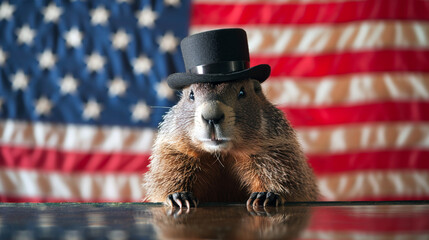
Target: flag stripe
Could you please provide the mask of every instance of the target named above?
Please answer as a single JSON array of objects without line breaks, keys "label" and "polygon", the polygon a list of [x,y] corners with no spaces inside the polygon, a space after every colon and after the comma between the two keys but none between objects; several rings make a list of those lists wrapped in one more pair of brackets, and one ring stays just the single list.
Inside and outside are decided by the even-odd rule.
[{"label": "flag stripe", "polygon": [[429,50],[381,50],[379,51],[370,51],[348,52],[335,53],[320,55],[304,55],[292,56],[292,55],[272,57],[262,56],[255,55],[251,57],[251,64],[256,65],[270,63],[271,67],[271,76],[275,77],[282,76],[305,77],[320,77],[328,75],[334,75],[354,73],[373,72],[414,71],[429,72]]},{"label": "flag stripe", "polygon": [[[275,25],[261,26],[253,25],[244,27],[247,33],[250,54],[272,56],[278,56],[292,54],[310,54],[369,49],[373,50],[390,48],[409,49],[416,49],[429,48],[429,22],[425,22],[409,21],[405,22],[397,21],[362,21],[335,25],[333,26],[324,24],[303,26],[298,27],[294,26],[281,26]],[[218,28],[219,26],[196,26],[191,29],[192,33],[196,33],[210,30]]]},{"label": "flag stripe", "polygon": [[[402,149],[411,148],[429,148],[429,125],[426,123],[400,122],[394,123],[376,123],[362,124],[350,124],[345,126],[337,125],[326,126],[322,128],[316,127],[301,126],[296,128],[302,144],[305,150],[309,154],[320,154],[335,153],[347,151],[361,151],[365,149],[383,149],[398,148]],[[138,140],[133,141],[127,140],[129,135],[125,134],[117,134],[110,137],[105,137],[106,142],[101,140],[95,141],[92,133],[92,128],[82,127],[89,130],[79,141],[74,141],[73,144],[66,144],[50,145],[51,142],[62,142],[58,139],[63,139],[64,129],[58,125],[45,123],[43,124],[38,123],[35,129],[33,124],[25,122],[13,122],[7,121],[1,126],[9,131],[2,133],[1,141],[6,142],[5,149],[27,149],[36,148],[38,152],[43,153],[45,148],[47,152],[53,151],[56,154],[65,154],[69,152],[78,159],[85,159],[86,154],[97,154],[100,159],[108,158],[117,159],[145,159],[144,155],[149,157],[151,144],[145,144],[146,141]],[[122,147],[122,151],[117,151],[114,145],[116,141],[120,143],[128,142],[129,144]],[[74,126],[73,130],[77,133],[81,131],[78,126]],[[124,166],[126,160],[117,163]],[[145,136],[145,134],[136,132],[138,136]],[[106,136],[110,136],[107,131],[103,131]],[[98,128],[94,132],[101,131],[103,128]],[[107,141],[111,138],[116,138],[115,141]],[[92,148],[97,149],[97,151],[91,151]],[[73,165],[78,163],[69,162]]]},{"label": "flag stripe", "polygon": [[[150,155],[139,155],[115,153],[108,154],[96,153],[84,153],[66,152],[49,149],[31,148],[13,147],[1,146],[0,151],[3,157],[0,161],[0,167],[6,168],[42,170],[46,172],[83,173],[143,173],[147,171],[147,167]],[[376,169],[374,170],[390,169],[394,170],[409,169],[424,169],[429,170],[429,151],[416,149],[417,150],[392,150],[336,154],[308,155],[309,162],[317,175],[323,175],[337,173]],[[409,157],[413,161],[406,161]]]},{"label": "flag stripe", "polygon": [[316,174],[320,176],[329,174],[344,173],[357,171],[378,170],[388,169],[391,170],[410,170],[414,169],[429,170],[429,150],[421,150],[417,149],[415,150],[393,150],[375,151],[355,152],[339,154],[312,155],[308,155],[308,160]]},{"label": "flag stripe", "polygon": [[[109,174],[63,174],[32,170],[0,169],[0,196],[11,196],[14,198],[37,199],[41,196],[51,200],[56,199],[61,200],[72,199],[72,201],[118,201],[120,196],[131,196],[130,201],[139,201],[144,197],[140,190],[140,174],[115,175]],[[426,171],[369,171],[362,172],[323,176],[319,177],[319,186],[323,194],[324,192],[323,200],[367,200],[377,198],[385,198],[420,199],[429,197],[429,173]]]},{"label": "flag stripe", "polygon": [[26,147],[52,148],[65,151],[88,152],[117,152],[146,154],[150,153],[153,141],[157,130],[148,128],[131,128],[115,126],[109,127],[100,127],[85,125],[75,125],[71,124],[67,125],[37,122],[14,121],[10,120],[0,121],[0,141],[9,145],[16,145]]},{"label": "flag stripe", "polygon": [[[313,3],[323,3],[342,2],[348,2],[352,0],[270,0],[270,3],[276,3],[280,4],[289,3],[300,3],[304,4]],[[194,0],[193,3],[198,3],[213,4],[211,3],[220,4],[230,4],[232,0]],[[238,3],[266,3],[266,0],[236,0],[233,2]]]},{"label": "flag stripe", "polygon": [[48,172],[35,170],[13,169],[6,169],[0,168],[0,196],[10,196],[16,198],[49,200],[56,199],[60,199],[66,201],[86,201],[90,202],[109,201],[121,201],[125,199],[132,201],[141,201],[143,197],[143,193],[141,187],[141,174],[124,174],[76,173],[70,174],[59,172]]},{"label": "flag stripe", "polygon": [[356,105],[345,105],[341,106],[320,108],[316,107],[280,107],[292,124],[292,125],[297,127],[304,126],[320,126],[344,124],[371,122],[375,122],[390,121],[394,122],[401,121],[407,121],[418,122],[429,121],[429,102],[420,102],[416,101],[408,102],[398,102],[393,102],[371,103]]},{"label": "flag stripe", "polygon": [[301,143],[306,153],[310,155],[349,153],[356,152],[381,150],[398,149],[396,150],[415,149],[429,150],[429,123],[420,123],[402,122],[394,123],[384,122],[382,123],[374,123],[356,124],[344,126],[310,127],[305,127],[297,128],[297,132]]},{"label": "flag stripe", "polygon": [[394,73],[355,74],[334,76],[319,78],[291,78],[285,77],[271,78],[262,85],[268,99],[276,105],[287,106],[316,107],[314,106],[326,107],[343,104],[352,104],[366,102],[403,101],[418,100],[416,101],[429,100],[429,74],[411,73]]},{"label": "flag stripe", "polygon": [[357,200],[367,200],[375,198],[381,199],[385,197],[390,198],[394,197],[406,199],[419,199],[423,196],[427,198],[429,197],[429,172],[424,170],[406,170],[400,171],[385,170],[381,171],[351,172],[318,177],[318,184],[323,196],[323,200],[346,200],[350,201]]},{"label": "flag stripe", "polygon": [[85,153],[79,152],[61,151],[53,149],[16,147],[2,145],[4,146],[0,146],[0,152],[3,156],[0,160],[0,167],[4,167],[26,169],[33,169],[47,171],[57,171],[66,173],[75,172],[100,173],[116,172],[117,173],[141,173],[146,172],[150,154],[140,154],[112,153],[91,152]]},{"label": "flag stripe", "polygon": [[355,1],[341,2],[319,3],[309,3],[305,4],[293,3],[280,4],[276,3],[232,3],[228,4],[206,3],[197,2],[193,4],[191,21],[191,25],[241,25],[264,24],[298,24],[327,23],[341,23],[355,21],[384,19],[409,20],[429,20],[429,2],[425,1],[412,1],[392,0],[388,1],[371,0],[367,1]]}]

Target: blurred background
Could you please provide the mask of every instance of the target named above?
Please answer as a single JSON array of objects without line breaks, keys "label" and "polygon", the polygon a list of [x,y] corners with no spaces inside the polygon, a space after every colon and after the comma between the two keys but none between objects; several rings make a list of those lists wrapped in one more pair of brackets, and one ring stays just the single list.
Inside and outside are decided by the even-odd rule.
[{"label": "blurred background", "polygon": [[165,79],[171,73],[185,71],[179,45],[181,39],[190,34],[217,28],[238,27],[247,30],[252,66],[264,63],[272,66],[272,75],[263,85],[267,97],[283,111],[297,131],[310,163],[317,175],[323,200],[429,200],[429,1],[417,0],[295,0],[193,0],[64,0],[46,1],[2,0],[0,4],[0,200],[4,202],[54,202],[69,201],[88,202],[141,201],[145,194],[141,186],[142,175],[147,169],[152,143],[163,115],[179,98],[166,84]]}]

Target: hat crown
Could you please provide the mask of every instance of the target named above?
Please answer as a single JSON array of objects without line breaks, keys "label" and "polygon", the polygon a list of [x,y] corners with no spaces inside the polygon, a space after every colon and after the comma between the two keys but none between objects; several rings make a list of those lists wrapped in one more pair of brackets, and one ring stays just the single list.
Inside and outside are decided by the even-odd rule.
[{"label": "hat crown", "polygon": [[187,86],[197,83],[215,83],[229,82],[244,79],[254,79],[263,82],[270,76],[270,66],[266,64],[260,64],[256,66],[250,67],[249,51],[246,32],[242,29],[236,28],[229,29],[221,29],[204,32],[189,36],[182,40],[181,45],[182,54],[186,69],[186,73],[176,73],[170,74],[167,78],[167,83],[171,88],[179,90]]},{"label": "hat crown", "polygon": [[[250,60],[246,32],[242,29],[220,29],[196,34],[189,36],[182,40],[181,47],[183,57],[186,69],[188,72],[192,72],[195,67],[221,63],[230,62],[234,63],[235,62],[239,63],[243,62],[248,64]],[[218,68],[219,73],[225,73],[222,68]]]}]

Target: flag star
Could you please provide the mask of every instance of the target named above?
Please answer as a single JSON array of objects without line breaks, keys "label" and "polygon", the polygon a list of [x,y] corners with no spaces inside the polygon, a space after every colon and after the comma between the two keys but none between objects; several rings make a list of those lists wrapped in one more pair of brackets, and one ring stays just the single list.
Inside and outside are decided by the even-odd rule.
[{"label": "flag star", "polygon": [[151,69],[153,64],[151,59],[143,55],[142,55],[135,59],[134,58],[133,64],[134,68],[134,72],[138,74],[147,74]]},{"label": "flag star", "polygon": [[112,81],[109,82],[109,94],[115,96],[120,96],[124,94],[127,88],[127,84],[124,80],[119,77],[117,77],[112,80]]},{"label": "flag star", "polygon": [[3,66],[5,63],[8,56],[6,52],[4,52],[0,47],[0,66]]},{"label": "flag star", "polygon": [[89,70],[95,72],[93,71],[98,71],[102,69],[105,63],[105,61],[104,57],[99,54],[94,52],[91,55],[86,58],[87,66]]},{"label": "flag star", "polygon": [[41,55],[40,53],[38,60],[39,58],[39,63],[41,68],[44,69],[48,69],[52,68],[55,64],[56,60],[56,56],[49,50],[45,50]]},{"label": "flag star", "polygon": [[106,24],[110,14],[108,10],[107,10],[103,7],[97,7],[97,8],[91,11],[91,20],[92,24],[97,25],[97,24],[104,25]]},{"label": "flag star", "polygon": [[28,84],[29,80],[27,75],[21,70],[19,70],[16,74],[11,77],[12,83],[12,88],[15,90],[25,90],[28,86]]},{"label": "flag star", "polygon": [[72,76],[68,74],[61,80],[60,89],[61,93],[64,94],[72,94],[76,92],[78,85],[78,83],[76,79]]},{"label": "flag star", "polygon": [[121,50],[125,49],[130,41],[130,38],[127,33],[123,30],[119,30],[113,35],[112,36],[112,41],[113,45],[116,49],[120,49]]},{"label": "flag star", "polygon": [[32,43],[35,36],[35,31],[31,29],[28,25],[24,25],[24,26],[17,30],[16,32],[18,39],[18,41],[21,45],[23,43],[27,44],[31,44]]},{"label": "flag star", "polygon": [[138,102],[138,103],[133,106],[132,106],[131,110],[132,114],[132,120],[135,121],[141,121],[148,120],[150,116],[151,110],[149,106],[147,106],[145,102],[141,101]]},{"label": "flag star", "polygon": [[155,22],[158,17],[158,14],[150,9],[149,7],[145,7],[145,8],[137,13],[137,17],[139,25],[143,27],[153,27]]},{"label": "flag star", "polygon": [[167,32],[165,35],[158,39],[159,46],[161,51],[171,53],[175,51],[179,43],[179,40],[171,32]]},{"label": "flag star", "polygon": [[167,6],[179,7],[180,5],[180,0],[164,0],[164,4]]},{"label": "flag star", "polygon": [[83,118],[88,120],[91,119],[98,119],[101,113],[102,109],[102,105],[93,100],[89,100],[85,105],[84,107],[83,114]]},{"label": "flag star", "polygon": [[4,20],[2,19],[8,20],[12,17],[13,13],[15,10],[15,6],[11,5],[7,2],[3,2],[0,6],[0,20]]},{"label": "flag star", "polygon": [[83,35],[78,29],[74,27],[69,31],[64,34],[64,37],[66,41],[67,46],[75,48],[81,46],[83,37]]},{"label": "flag star", "polygon": [[157,94],[160,98],[164,98],[171,99],[174,97],[174,90],[169,87],[167,82],[165,81],[161,81],[156,87]]},{"label": "flag star", "polygon": [[48,98],[44,97],[42,97],[38,99],[36,103],[35,110],[38,115],[49,115],[53,106],[52,107],[52,103]]},{"label": "flag star", "polygon": [[46,7],[44,8],[43,12],[44,16],[44,20],[47,22],[55,22],[55,24],[58,20],[63,11],[60,7],[56,6],[53,2]]}]

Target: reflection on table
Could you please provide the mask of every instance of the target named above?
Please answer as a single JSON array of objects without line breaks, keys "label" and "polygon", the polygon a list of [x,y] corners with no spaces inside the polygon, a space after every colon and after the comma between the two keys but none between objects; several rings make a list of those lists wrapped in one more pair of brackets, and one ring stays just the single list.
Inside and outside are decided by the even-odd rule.
[{"label": "reflection on table", "polygon": [[0,204],[0,239],[63,239],[67,240],[92,239],[232,239],[429,239],[429,202],[408,202],[397,203],[319,203],[293,204],[276,208],[265,208],[247,209],[243,204],[206,204],[195,209],[185,210],[167,208],[159,204],[131,203],[80,204],[76,203],[50,204]]}]

